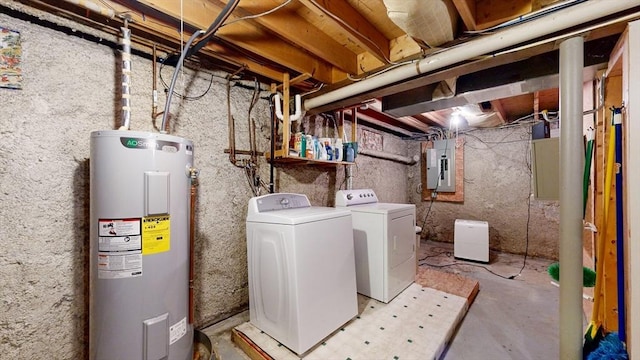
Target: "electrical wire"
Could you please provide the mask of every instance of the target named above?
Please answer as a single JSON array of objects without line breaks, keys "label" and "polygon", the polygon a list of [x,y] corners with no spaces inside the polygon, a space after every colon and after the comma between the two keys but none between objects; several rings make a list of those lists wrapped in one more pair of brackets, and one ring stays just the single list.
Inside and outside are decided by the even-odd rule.
[{"label": "electrical wire", "polygon": [[242,17],[235,19],[234,20],[224,24],[221,27],[227,26],[237,22],[245,20],[252,19],[268,15],[282,8],[292,2],[294,0],[288,0],[283,3],[271,9],[261,13]]},{"label": "electrical wire", "polygon": [[485,266],[476,264],[457,262],[445,264],[439,265],[441,264],[431,264],[424,262],[418,264],[421,265],[426,265],[431,267],[440,268],[448,267],[453,266],[471,266],[481,268],[494,275],[501,278],[508,280],[512,280],[516,277],[515,275],[511,276],[505,276],[497,273]]},{"label": "electrical wire", "polygon": [[527,196],[527,214],[525,244],[525,250],[523,262],[522,266],[517,276],[521,274],[525,267],[528,254],[529,240],[529,232],[531,212],[531,197],[532,189],[533,173],[531,167],[531,139],[532,133],[530,127],[528,133],[529,140],[525,155],[525,161],[529,174],[529,190]]},{"label": "electrical wire", "polygon": [[[439,185],[439,180],[438,182],[437,180],[435,189],[432,190],[430,197],[430,202],[429,207],[425,216],[421,227],[423,232],[425,231],[426,227],[425,227],[427,219],[431,211],[432,206],[437,196],[438,187]],[[441,167],[440,171],[441,169],[439,176],[438,174],[438,179],[442,177],[444,173],[444,167]],[[444,153],[446,154],[448,148],[449,142],[450,141],[446,141],[445,146]],[[422,238],[422,232],[420,235],[421,235]]]},{"label": "electrical wire", "polygon": [[[198,100],[202,98],[209,92],[212,87],[213,80],[215,75],[211,74],[210,80],[207,88],[202,94],[195,96],[189,96],[179,93],[174,89],[173,91],[173,95],[185,100],[193,101]],[[168,93],[169,89],[168,85],[163,78],[162,71],[165,65],[164,61],[161,60],[159,70],[159,78],[161,83],[165,89],[165,93]]]},{"label": "electrical wire", "polygon": [[309,0],[310,2],[323,12],[334,20],[338,22],[351,31],[359,35],[363,39],[364,39],[372,45],[378,50],[380,55],[390,64],[397,64],[389,59],[379,46],[372,40],[365,36],[359,31],[343,20],[339,17],[332,13],[327,9],[314,0]]}]

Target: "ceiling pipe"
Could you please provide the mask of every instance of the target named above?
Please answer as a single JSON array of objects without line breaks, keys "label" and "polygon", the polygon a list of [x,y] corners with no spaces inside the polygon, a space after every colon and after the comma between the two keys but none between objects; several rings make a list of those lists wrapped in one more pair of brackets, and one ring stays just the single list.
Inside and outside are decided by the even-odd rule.
[{"label": "ceiling pipe", "polygon": [[373,77],[368,78],[321,95],[304,100],[304,107],[306,111],[334,102],[420,75],[431,72],[465,61],[545,36],[591,21],[627,10],[640,5],[640,0],[589,0],[537,19],[496,32],[442,51],[418,61],[393,69]]}]

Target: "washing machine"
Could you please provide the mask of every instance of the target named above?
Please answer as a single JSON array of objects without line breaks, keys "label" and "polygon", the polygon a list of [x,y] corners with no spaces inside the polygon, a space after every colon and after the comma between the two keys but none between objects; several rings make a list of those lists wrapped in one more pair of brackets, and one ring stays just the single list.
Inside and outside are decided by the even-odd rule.
[{"label": "washing machine", "polygon": [[375,192],[370,189],[358,189],[354,190],[341,190],[336,193],[335,202],[336,208],[344,208],[351,211],[352,216],[356,266],[357,292],[385,303],[390,301],[407,287],[414,282],[416,272],[415,205],[411,204],[383,203],[379,202]]},{"label": "washing machine", "polygon": [[276,193],[253,198],[249,200],[246,226],[247,242],[250,318],[252,324],[296,353],[303,354],[358,314],[354,248],[351,212],[346,209],[312,206],[304,194]]}]

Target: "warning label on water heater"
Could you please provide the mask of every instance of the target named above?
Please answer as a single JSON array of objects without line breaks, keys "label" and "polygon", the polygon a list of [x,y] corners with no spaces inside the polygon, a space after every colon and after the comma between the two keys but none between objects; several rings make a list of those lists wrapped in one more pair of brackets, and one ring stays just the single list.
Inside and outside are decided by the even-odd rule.
[{"label": "warning label on water heater", "polygon": [[142,253],[145,255],[155,254],[170,251],[170,219],[169,215],[162,215],[160,216],[152,216],[143,218],[142,231]]},{"label": "warning label on water heater", "polygon": [[141,218],[135,218],[131,219],[98,219],[99,232],[97,262],[98,278],[103,279],[115,279],[142,276],[142,249]]}]

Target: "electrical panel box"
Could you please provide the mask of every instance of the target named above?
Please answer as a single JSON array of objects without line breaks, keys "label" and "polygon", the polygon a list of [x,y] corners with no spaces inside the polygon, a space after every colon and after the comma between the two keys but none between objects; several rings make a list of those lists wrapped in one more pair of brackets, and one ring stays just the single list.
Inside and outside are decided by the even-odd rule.
[{"label": "electrical panel box", "polygon": [[427,189],[439,192],[455,192],[455,151],[456,139],[450,139],[446,140],[434,140],[432,149],[427,149],[425,153],[426,159],[426,167]]},{"label": "electrical panel box", "polygon": [[532,141],[533,176],[534,178],[534,190],[535,198],[539,200],[559,200],[560,165],[559,164],[559,138],[553,138],[539,139]]}]

